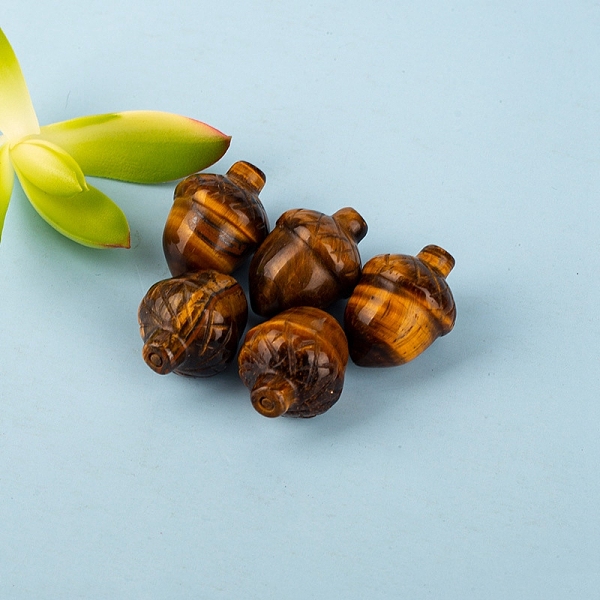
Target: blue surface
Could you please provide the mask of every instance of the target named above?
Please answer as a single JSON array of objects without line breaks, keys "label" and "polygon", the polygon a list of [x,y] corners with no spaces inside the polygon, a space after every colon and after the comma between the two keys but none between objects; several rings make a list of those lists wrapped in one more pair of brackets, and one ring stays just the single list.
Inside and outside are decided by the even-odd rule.
[{"label": "blue surface", "polygon": [[268,420],[255,413],[235,370],[204,382],[154,374],[143,362],[135,311],[152,283],[168,276],[159,241],[173,192],[172,184],[149,187],[99,180],[94,183],[124,207],[132,226],[133,249],[101,252],[79,247],[55,233],[33,212],[19,188],[14,192],[0,249],[0,596],[4,599],[109,598],[580,599],[597,599],[600,587],[599,227],[600,151],[600,6],[595,2],[493,3],[425,1],[282,3],[267,1],[196,3],[182,1],[106,2],[12,0],[0,10],[0,22],[19,58],[42,124],[88,114],[143,108],[165,110],[199,118],[234,136],[230,152],[211,170],[222,173],[237,159],[249,160],[267,172],[267,184],[261,196],[272,222],[288,208],[307,207],[329,213],[349,204],[361,212],[371,228],[360,246],[363,259],[385,252],[414,253],[433,242],[453,253],[457,265],[448,278],[459,308],[456,329],[408,366],[384,371],[349,367],[343,396],[333,410],[311,421]]}]

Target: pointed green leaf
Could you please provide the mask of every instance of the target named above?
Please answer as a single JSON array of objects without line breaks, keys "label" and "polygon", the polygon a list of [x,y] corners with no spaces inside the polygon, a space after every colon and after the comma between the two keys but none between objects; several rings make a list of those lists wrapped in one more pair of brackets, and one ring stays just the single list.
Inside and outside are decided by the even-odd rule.
[{"label": "pointed green leaf", "polygon": [[10,162],[8,151],[10,146],[6,143],[0,147],[0,240],[6,213],[12,193],[14,178],[14,172]]},{"label": "pointed green leaf", "polygon": [[76,160],[85,174],[140,183],[155,183],[174,180],[204,169],[221,158],[229,146],[230,138],[207,124],[182,116],[156,111],[130,111],[79,118],[42,127],[41,134],[43,138],[60,146]]},{"label": "pointed green leaf", "polygon": [[53,196],[35,186],[16,169],[17,174],[27,197],[38,213],[53,227],[67,237],[83,245],[99,248],[119,247],[130,248],[130,238],[129,227],[125,216],[121,209],[109,198],[97,189],[91,186],[86,190],[72,196]]},{"label": "pointed green leaf", "polygon": [[58,146],[41,139],[28,139],[12,147],[10,155],[16,169],[35,186],[51,195],[71,196],[87,189],[87,184],[82,170],[73,158]]},{"label": "pointed green leaf", "polygon": [[15,54],[8,40],[0,28],[0,129],[8,139],[17,140],[28,135],[38,134],[40,130],[39,125],[22,72]]}]

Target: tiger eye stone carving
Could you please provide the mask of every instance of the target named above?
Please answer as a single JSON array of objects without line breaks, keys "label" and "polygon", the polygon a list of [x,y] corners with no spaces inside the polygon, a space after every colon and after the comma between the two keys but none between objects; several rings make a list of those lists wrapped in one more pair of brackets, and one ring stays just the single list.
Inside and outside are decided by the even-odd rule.
[{"label": "tiger eye stone carving", "polygon": [[213,270],[195,272],[161,281],[152,286],[141,302],[138,313],[140,331],[144,344],[142,354],[147,365],[160,375],[173,371],[178,374],[199,377],[209,377],[221,371],[234,360],[239,340],[246,325],[248,309],[245,295],[241,287],[233,277]]},{"label": "tiger eye stone carving", "polygon": [[210,269],[229,274],[239,267],[254,251],[268,234],[269,224],[265,210],[258,197],[267,180],[261,170],[247,162],[241,161],[233,164],[226,175],[206,174],[194,174],[181,181],[175,189],[173,205],[167,219],[163,235],[163,249],[171,274],[176,276],[186,272]]},{"label": "tiger eye stone carving", "polygon": [[313,307],[300,307],[286,310],[275,317],[251,329],[247,334],[238,356],[239,374],[246,387],[250,388],[252,404],[257,411],[267,417],[287,416],[308,418],[321,414],[329,409],[339,399],[343,386],[345,370],[348,359],[348,345],[342,328],[330,314]]},{"label": "tiger eye stone carving", "polygon": [[360,278],[361,262],[357,244],[367,234],[367,225],[361,215],[352,208],[346,207],[329,216],[315,210],[299,209],[289,210],[280,216],[275,227],[258,249],[251,261],[249,275],[249,290],[251,306],[257,314],[268,317],[295,306],[309,306],[324,308],[341,298],[347,298]]},{"label": "tiger eye stone carving", "polygon": [[456,262],[450,254],[438,246],[431,245],[426,247],[415,257],[406,255],[390,254],[376,256],[368,261],[363,268],[361,279],[347,303],[344,318],[344,324],[349,344],[351,358],[357,365],[371,367],[385,367],[403,364],[415,358],[430,346],[437,338],[450,332],[454,326],[456,315],[455,303],[446,279]]}]

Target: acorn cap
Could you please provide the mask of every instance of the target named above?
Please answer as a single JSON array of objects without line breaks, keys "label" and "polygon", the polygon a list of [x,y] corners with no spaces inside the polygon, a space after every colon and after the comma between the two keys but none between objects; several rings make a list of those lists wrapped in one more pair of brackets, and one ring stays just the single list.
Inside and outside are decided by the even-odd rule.
[{"label": "acorn cap", "polygon": [[[242,161],[237,161],[229,170],[226,176],[222,176],[210,174],[198,174],[190,176],[177,185],[174,195],[174,201],[184,197],[192,197],[199,205],[210,209],[220,227],[225,226],[237,235],[246,243],[260,244],[269,231],[269,223],[267,214],[258,196],[266,181],[264,173],[249,163]],[[236,193],[236,187],[244,189],[249,194],[241,198]]]},{"label": "acorn cap", "polygon": [[331,216],[309,209],[292,209],[282,214],[277,221],[277,226],[284,227],[290,230],[307,244],[311,251],[339,282],[342,289],[342,297],[348,297],[360,277],[361,267],[361,259],[357,244],[367,233],[367,224],[357,211],[352,208],[348,207],[339,210]]}]

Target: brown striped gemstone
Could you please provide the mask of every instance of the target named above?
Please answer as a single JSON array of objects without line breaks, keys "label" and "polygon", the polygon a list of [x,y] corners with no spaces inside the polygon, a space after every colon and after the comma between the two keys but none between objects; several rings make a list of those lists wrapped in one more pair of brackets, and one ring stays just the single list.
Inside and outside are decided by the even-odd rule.
[{"label": "brown striped gemstone", "polygon": [[454,300],[445,278],[454,266],[454,259],[448,252],[437,246],[430,245],[423,249],[416,257],[396,254],[380,255],[372,258],[364,265],[361,278],[346,306],[344,318],[344,325],[353,362],[361,366],[384,367],[403,364],[415,358],[430,346],[437,338],[450,332],[455,324],[456,312]]},{"label": "brown striped gemstone", "polygon": [[223,273],[232,273],[251,255],[267,235],[269,227],[267,214],[257,195],[267,181],[261,170],[246,162],[241,161],[233,164],[225,176],[212,174],[195,174],[185,179],[176,187],[173,206],[168,216],[163,235],[163,248],[170,271],[175,276],[187,272],[205,269],[213,269]]}]

